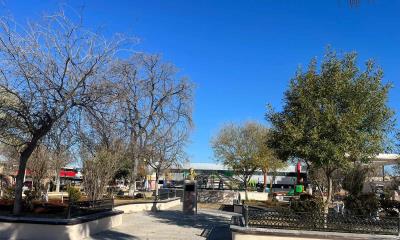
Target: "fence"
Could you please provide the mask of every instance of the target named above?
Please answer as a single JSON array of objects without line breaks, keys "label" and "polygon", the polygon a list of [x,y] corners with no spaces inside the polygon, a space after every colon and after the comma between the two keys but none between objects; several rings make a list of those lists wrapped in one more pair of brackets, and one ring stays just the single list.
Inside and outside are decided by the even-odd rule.
[{"label": "fence", "polygon": [[162,188],[164,189],[160,189],[159,192],[158,200],[165,200],[173,198],[183,198],[183,189],[167,188]]},{"label": "fence", "polygon": [[82,216],[100,212],[103,212],[112,211],[114,204],[114,199],[102,199],[104,200],[87,201],[83,201],[73,202],[69,203],[66,214],[66,218],[70,218]]},{"label": "fence", "polygon": [[295,212],[287,210],[263,209],[245,206],[244,205],[243,213],[244,221],[246,226],[262,228],[295,229],[293,230],[305,230],[333,232],[361,233],[391,235],[400,235],[400,217],[379,217],[359,216],[336,213],[323,214],[325,213],[315,213]]}]

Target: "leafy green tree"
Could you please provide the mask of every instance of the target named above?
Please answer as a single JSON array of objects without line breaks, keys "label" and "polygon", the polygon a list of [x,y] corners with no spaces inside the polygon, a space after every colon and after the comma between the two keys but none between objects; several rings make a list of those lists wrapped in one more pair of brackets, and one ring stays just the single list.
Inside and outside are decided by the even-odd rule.
[{"label": "leafy green tree", "polygon": [[370,158],[384,150],[387,133],[393,128],[393,111],[387,106],[388,92],[392,86],[382,83],[383,71],[375,66],[373,61],[367,61],[364,71],[356,65],[357,54],[353,53],[348,53],[339,58],[335,52],[328,50],[319,68],[316,59],[312,60],[306,72],[298,71],[285,94],[283,110],[280,112],[268,111],[267,118],[272,124],[272,136],[269,144],[276,149],[279,156],[284,159],[302,159],[315,169],[321,169],[326,176],[327,186],[327,197],[324,202],[326,212],[332,197],[332,177],[338,169],[346,169],[354,162],[368,162]]},{"label": "leafy green tree", "polygon": [[349,192],[350,195],[357,197],[362,193],[363,188],[368,172],[368,168],[362,166],[358,164],[356,164],[346,172],[346,173],[343,180],[343,189]]},{"label": "leafy green tree", "polygon": [[248,122],[242,125],[229,124],[223,127],[212,141],[211,145],[214,151],[215,157],[225,165],[231,168],[235,173],[243,182],[245,191],[246,199],[248,199],[247,192],[250,180],[255,171],[260,168],[260,164],[263,158],[264,158],[263,149],[265,145],[265,138],[267,130],[264,126],[258,123]]},{"label": "leafy green tree", "polygon": [[269,130],[269,129],[265,128],[264,133],[264,142],[261,146],[260,151],[260,155],[259,166],[264,176],[264,189],[267,185],[267,174],[271,174],[270,189],[272,193],[272,186],[274,181],[275,181],[278,170],[286,167],[287,163],[283,161],[279,158],[275,152],[275,150],[271,148],[267,145],[268,139],[269,139],[271,134]]}]

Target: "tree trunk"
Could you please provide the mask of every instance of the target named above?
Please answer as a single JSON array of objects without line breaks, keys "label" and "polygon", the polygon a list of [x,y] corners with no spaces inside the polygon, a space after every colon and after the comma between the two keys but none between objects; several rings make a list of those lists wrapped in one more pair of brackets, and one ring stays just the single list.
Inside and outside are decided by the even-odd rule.
[{"label": "tree trunk", "polygon": [[155,199],[157,202],[159,195],[159,191],[158,187],[159,189],[159,183],[158,185],[159,179],[159,172],[160,171],[156,170],[156,174],[155,185]]},{"label": "tree trunk", "polygon": [[326,213],[327,214],[329,210],[329,204],[331,203],[332,197],[333,187],[332,178],[330,174],[327,174],[328,187],[327,188],[328,191],[326,200],[324,204],[324,213]]},{"label": "tree trunk", "polygon": [[248,201],[248,185],[247,178],[244,182],[245,197],[245,200]]},{"label": "tree trunk", "polygon": [[266,168],[263,172],[263,181],[264,179],[263,186],[263,192],[264,192],[267,186],[267,174],[268,170]]},{"label": "tree trunk", "polygon": [[20,155],[18,173],[17,172],[15,191],[15,197],[13,209],[13,214],[18,216],[21,212],[22,206],[22,197],[24,182],[26,168],[27,162],[29,158],[34,150],[36,146],[37,141],[31,141],[27,146]]},{"label": "tree trunk", "polygon": [[276,174],[274,173],[273,172],[270,184],[270,192],[272,195],[273,191],[273,185],[275,181],[276,177]]},{"label": "tree trunk", "polygon": [[18,173],[17,172],[15,191],[15,197],[13,209],[13,214],[18,216],[21,212],[22,206],[22,194],[25,176],[26,165],[29,158],[37,146],[40,139],[47,134],[50,130],[54,122],[47,113],[46,117],[47,119],[43,122],[42,127],[35,132],[32,137],[31,141],[27,144],[25,149],[20,153]]},{"label": "tree trunk", "polygon": [[60,180],[60,176],[59,171],[57,172],[56,173],[55,179],[56,183],[56,190],[54,191],[59,192],[60,192],[60,184],[61,184]]},{"label": "tree trunk", "polygon": [[133,169],[131,176],[129,188],[129,192],[128,195],[133,196],[136,191],[136,181],[138,170],[138,165],[139,161],[137,157],[135,156],[134,160]]},{"label": "tree trunk", "polygon": [[270,182],[270,193],[272,193],[273,183],[273,177]]}]

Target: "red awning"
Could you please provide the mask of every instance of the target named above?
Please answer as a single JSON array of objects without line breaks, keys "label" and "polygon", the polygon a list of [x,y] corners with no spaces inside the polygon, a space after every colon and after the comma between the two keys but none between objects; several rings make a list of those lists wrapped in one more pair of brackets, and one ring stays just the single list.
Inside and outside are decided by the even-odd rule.
[{"label": "red awning", "polygon": [[61,170],[60,173],[60,177],[76,177],[76,172],[72,170]]},{"label": "red awning", "polygon": [[[60,169],[60,177],[76,177],[77,172],[76,172],[73,170],[66,170],[62,169],[61,171]],[[28,169],[26,169],[26,176],[31,176],[31,171]],[[16,171],[14,176],[16,176],[18,173],[18,171]]]}]

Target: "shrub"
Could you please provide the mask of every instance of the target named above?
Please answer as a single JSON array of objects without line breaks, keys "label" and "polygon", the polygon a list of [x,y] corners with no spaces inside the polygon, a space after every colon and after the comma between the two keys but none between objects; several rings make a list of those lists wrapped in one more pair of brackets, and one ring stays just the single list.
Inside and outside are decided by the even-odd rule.
[{"label": "shrub", "polygon": [[34,207],[33,201],[37,198],[38,193],[34,190],[25,190],[24,193],[25,194],[24,203],[23,201],[26,210],[31,211],[33,211]]},{"label": "shrub", "polygon": [[347,172],[343,180],[343,189],[344,189],[349,192],[349,194],[355,197],[361,194],[365,182],[366,176],[367,178],[368,169],[364,167],[356,165]]},{"label": "shrub", "polygon": [[125,200],[131,200],[136,198],[134,196],[122,195],[118,195],[114,197],[116,198],[114,199]]},{"label": "shrub", "polygon": [[7,187],[9,188],[5,188],[4,190],[3,197],[1,197],[5,200],[14,200],[15,194],[15,187]]},{"label": "shrub", "polygon": [[67,190],[69,198],[69,202],[76,202],[80,200],[82,196],[80,190],[76,188],[72,187],[68,187]]},{"label": "shrub", "polygon": [[312,195],[308,194],[300,194],[299,199],[295,199],[293,198],[290,202],[290,208],[295,212],[306,212],[313,213],[320,212],[322,209],[322,201]]},{"label": "shrub", "polygon": [[384,199],[380,201],[380,205],[383,210],[384,213],[389,216],[398,216],[400,211],[400,202],[398,201],[386,199]]},{"label": "shrub", "polygon": [[287,203],[281,202],[280,202],[276,199],[270,199],[272,200],[268,200],[264,202],[266,207],[271,208],[278,208],[287,207]]},{"label": "shrub", "polygon": [[142,193],[138,193],[135,195],[135,199],[141,199],[145,198],[145,195]]},{"label": "shrub", "polygon": [[345,197],[344,202],[345,206],[345,210],[349,213],[356,215],[370,216],[376,214],[380,206],[379,201],[374,193],[370,193],[366,194],[362,194],[358,196],[348,195],[350,196]]}]

